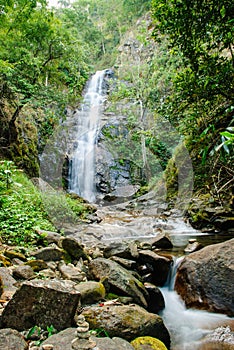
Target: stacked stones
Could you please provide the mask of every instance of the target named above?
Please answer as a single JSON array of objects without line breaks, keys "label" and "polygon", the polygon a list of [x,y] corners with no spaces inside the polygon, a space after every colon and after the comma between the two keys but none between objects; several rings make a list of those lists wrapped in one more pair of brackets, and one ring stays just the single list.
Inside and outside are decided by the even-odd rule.
[{"label": "stacked stones", "polygon": [[77,325],[76,338],[71,342],[72,349],[77,350],[91,350],[95,348],[96,344],[96,342],[91,339],[90,336],[89,327],[89,323],[85,321],[85,317],[83,315],[79,315],[77,318]]}]

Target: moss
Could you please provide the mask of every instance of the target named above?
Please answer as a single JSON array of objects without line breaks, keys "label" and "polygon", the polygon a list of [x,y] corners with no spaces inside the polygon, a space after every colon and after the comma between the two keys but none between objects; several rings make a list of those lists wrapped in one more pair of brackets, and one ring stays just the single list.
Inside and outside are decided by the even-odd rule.
[{"label": "moss", "polygon": [[155,338],[148,336],[142,336],[144,337],[139,337],[135,339],[131,342],[131,345],[135,348],[133,349],[140,350],[146,349],[149,350],[167,350],[166,346],[159,340]]},{"label": "moss", "polygon": [[0,266],[4,265],[2,266],[7,267],[11,265],[11,263],[9,259],[4,256],[5,255],[0,254]]},{"label": "moss", "polygon": [[106,299],[109,300],[117,299],[119,296],[116,294],[112,293],[108,293],[106,296]]}]

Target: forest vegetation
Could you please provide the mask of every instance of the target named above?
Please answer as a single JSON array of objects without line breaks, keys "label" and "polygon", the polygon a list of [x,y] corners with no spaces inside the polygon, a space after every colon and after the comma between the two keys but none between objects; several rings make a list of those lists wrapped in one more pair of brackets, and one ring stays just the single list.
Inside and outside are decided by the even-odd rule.
[{"label": "forest vegetation", "polygon": [[[183,138],[192,160],[194,175],[194,195],[215,206],[228,207],[233,206],[233,188],[234,176],[233,163],[234,125],[233,121],[234,109],[234,5],[232,0],[213,0],[208,2],[163,0],[78,0],[71,3],[66,0],[61,0],[59,8],[48,8],[46,0],[2,0],[0,4],[0,205],[0,233],[3,239],[15,243],[32,242],[38,228],[53,229],[53,225],[49,220],[46,212],[42,208],[42,199],[40,194],[27,178],[37,177],[39,173],[39,158],[48,139],[64,118],[66,108],[76,108],[82,98],[82,91],[89,76],[98,69],[102,69],[114,67],[120,81],[126,81],[130,84],[120,85],[111,98],[119,99],[128,97],[137,101],[146,109],[150,109],[155,119],[162,118],[169,121]],[[122,70],[118,60],[119,46],[129,31],[136,31],[136,38],[148,49],[153,41],[156,46],[156,54],[141,63],[141,72],[137,66],[130,71]],[[169,200],[174,198],[177,188],[177,177],[175,164],[163,144],[158,142],[152,130],[143,129],[140,134],[141,139],[160,159],[167,178]],[[86,210],[84,204],[75,202],[67,196],[68,206],[75,207],[78,218]],[[134,120],[134,129],[140,120]]]}]

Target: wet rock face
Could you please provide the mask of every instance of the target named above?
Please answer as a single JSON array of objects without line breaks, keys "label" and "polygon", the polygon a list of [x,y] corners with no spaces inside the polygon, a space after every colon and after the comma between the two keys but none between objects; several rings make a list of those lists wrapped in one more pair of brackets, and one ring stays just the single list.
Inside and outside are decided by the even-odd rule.
[{"label": "wet rock face", "polygon": [[[116,197],[116,192],[119,188],[127,186],[131,184],[131,163],[128,159],[123,159],[122,160],[123,156],[115,144],[119,140],[125,140],[128,134],[128,130],[126,124],[126,118],[121,116],[114,116],[111,118],[109,118],[107,123],[103,127],[99,135],[97,148],[96,153],[96,174],[95,181],[97,190],[100,194],[104,194],[104,195],[113,193]],[[125,193],[126,198],[128,193]],[[108,197],[106,200],[108,201]]]},{"label": "wet rock face", "polygon": [[4,309],[2,317],[2,323],[3,327],[16,329],[20,331],[23,330],[28,329],[36,325],[46,328],[47,326],[52,324],[56,329],[60,330],[72,326],[73,320],[80,297],[80,292],[75,289],[75,283],[68,281],[62,281],[53,279],[55,280],[35,280],[23,283],[20,289],[16,291],[13,297]]},{"label": "wet rock face", "polygon": [[232,316],[234,315],[233,292],[234,270],[233,254],[234,244],[234,239],[219,244],[211,245],[191,254],[185,258],[178,269],[175,285],[175,289],[185,302],[188,307],[194,307],[200,309],[205,309],[209,311],[223,313]]},{"label": "wet rock face", "polygon": [[162,286],[165,284],[170,268],[171,264],[171,260],[165,257],[159,255],[149,250],[142,250],[138,253],[140,254],[139,258],[139,262],[140,262],[151,265],[152,269],[152,281],[157,285]]}]

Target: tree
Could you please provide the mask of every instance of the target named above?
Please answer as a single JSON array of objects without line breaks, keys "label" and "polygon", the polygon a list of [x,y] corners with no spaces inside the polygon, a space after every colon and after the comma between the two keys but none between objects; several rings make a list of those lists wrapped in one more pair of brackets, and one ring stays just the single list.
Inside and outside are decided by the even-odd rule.
[{"label": "tree", "polygon": [[207,180],[207,188],[213,187],[213,191],[219,200],[220,193],[218,187],[228,189],[226,185],[234,182],[229,177],[234,175],[230,167],[233,160],[233,152],[229,152],[229,156],[212,151],[221,143],[220,138],[222,132],[233,124],[234,76],[234,57],[233,53],[234,37],[234,3],[230,0],[210,0],[206,1],[190,0],[179,1],[171,0],[166,1],[160,0],[152,0],[152,11],[154,22],[154,39],[159,40],[162,35],[166,35],[170,42],[171,53],[179,51],[183,54],[183,61],[173,81],[173,87],[163,106],[162,113],[179,128],[181,132],[187,136],[186,142],[193,160],[196,177],[196,185],[200,186]]},{"label": "tree", "polygon": [[[16,128],[15,124],[20,112],[24,106],[34,99],[42,96],[46,105],[45,97],[49,97],[47,103],[51,100],[51,89],[63,86],[72,86],[80,91],[83,86],[86,76],[87,66],[85,62],[86,59],[80,42],[72,33],[68,31],[60,20],[46,6],[46,1],[42,0],[38,2],[34,1],[19,0],[17,1],[5,1],[2,7],[0,37],[1,52],[0,53],[0,62],[1,102],[2,100],[1,118],[4,118],[4,98],[6,97],[11,106],[11,116],[8,115],[9,127],[9,143],[15,141],[16,133]],[[48,95],[44,92],[48,90]],[[76,75],[73,73],[76,69]],[[9,100],[9,94],[12,94]]]}]

